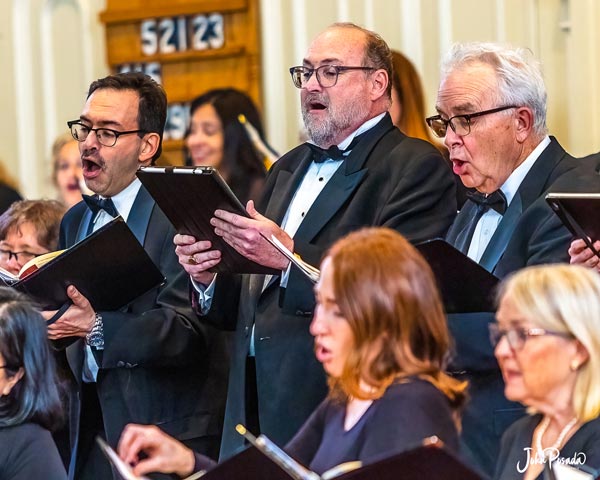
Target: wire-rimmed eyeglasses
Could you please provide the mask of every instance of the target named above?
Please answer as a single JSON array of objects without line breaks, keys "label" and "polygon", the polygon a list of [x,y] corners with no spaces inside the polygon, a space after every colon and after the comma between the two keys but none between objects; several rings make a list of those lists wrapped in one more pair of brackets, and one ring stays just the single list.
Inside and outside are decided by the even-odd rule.
[{"label": "wire-rimmed eyeglasses", "polygon": [[296,66],[289,69],[294,85],[298,88],[304,88],[314,73],[315,73],[318,84],[323,88],[327,88],[335,86],[337,82],[339,74],[345,71],[358,70],[371,71],[377,69],[373,67],[356,66],[322,65],[320,67],[314,68],[303,66]]},{"label": "wire-rimmed eyeglasses", "polygon": [[493,347],[497,347],[496,346],[504,336],[512,350],[518,351],[523,349],[528,338],[550,335],[569,339],[574,337],[570,334],[565,332],[552,331],[541,328],[529,328],[521,327],[501,328],[497,323],[490,323],[488,326],[490,338],[490,341]]},{"label": "wire-rimmed eyeglasses", "polygon": [[442,138],[446,136],[448,124],[451,128],[458,136],[467,136],[471,131],[471,119],[474,118],[518,107],[514,105],[510,105],[468,114],[456,115],[448,119],[444,119],[441,115],[437,115],[426,118],[426,122],[437,137]]},{"label": "wire-rimmed eyeglasses", "polygon": [[143,134],[148,132],[140,129],[136,130],[124,131],[119,131],[112,129],[102,127],[98,128],[93,128],[84,124],[80,120],[68,121],[67,124],[71,131],[73,138],[79,142],[84,142],[87,138],[90,132],[94,131],[100,144],[107,147],[112,147],[116,144],[117,140],[121,135],[134,134],[134,133]]}]

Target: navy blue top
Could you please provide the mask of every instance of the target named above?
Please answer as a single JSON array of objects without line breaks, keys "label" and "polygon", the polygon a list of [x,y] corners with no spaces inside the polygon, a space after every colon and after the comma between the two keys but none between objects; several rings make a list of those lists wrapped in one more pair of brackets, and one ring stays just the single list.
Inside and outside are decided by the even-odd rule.
[{"label": "navy blue top", "polygon": [[347,404],[329,399],[324,400],[285,448],[288,453],[302,464],[320,474],[344,462],[359,460],[365,465],[421,445],[423,439],[436,434],[452,452],[458,452],[458,436],[447,397],[429,382],[419,379],[412,379],[406,383],[392,384],[380,399],[375,400],[355,425],[347,431],[343,430]]}]

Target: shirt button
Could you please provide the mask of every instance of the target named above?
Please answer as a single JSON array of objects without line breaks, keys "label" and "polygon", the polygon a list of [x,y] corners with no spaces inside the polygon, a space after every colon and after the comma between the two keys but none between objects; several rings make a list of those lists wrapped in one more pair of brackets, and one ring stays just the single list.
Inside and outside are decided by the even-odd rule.
[{"label": "shirt button", "polygon": [[305,216],[305,212],[301,212],[301,216],[304,217]]},{"label": "shirt button", "polygon": [[325,178],[321,177],[319,179],[320,182],[324,181],[324,179]]}]

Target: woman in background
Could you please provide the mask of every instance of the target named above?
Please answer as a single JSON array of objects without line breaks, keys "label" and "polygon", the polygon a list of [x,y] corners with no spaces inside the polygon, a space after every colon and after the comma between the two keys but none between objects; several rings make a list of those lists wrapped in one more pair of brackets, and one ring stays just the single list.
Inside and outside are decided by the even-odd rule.
[{"label": "woman in background", "polygon": [[518,401],[529,407],[529,415],[515,422],[504,434],[495,475],[495,479],[542,479],[543,470],[549,459],[583,468],[600,469],[600,308],[600,275],[581,266],[553,265],[526,268],[513,276],[502,286],[497,316],[498,324],[490,324],[490,333],[505,384],[505,395],[509,400]]},{"label": "woman in background", "polygon": [[[434,145],[442,154],[450,166],[448,151],[443,144],[439,142],[428,127],[425,121],[426,116],[424,90],[418,73],[411,61],[399,51],[392,51],[393,70],[392,81],[392,104],[389,110],[394,125],[408,136],[422,139]],[[466,200],[466,190],[459,176],[454,174],[457,196],[457,203],[459,210]]]},{"label": "woman in background", "polygon": [[257,131],[261,138],[263,137],[263,128],[257,108],[247,95],[234,88],[211,90],[193,100],[190,109],[191,123],[185,138],[185,145],[188,153],[186,164],[193,166],[211,166],[217,169],[244,206],[249,199],[257,200],[260,195],[266,173],[264,158],[259,154],[238,117],[242,115]]},{"label": "woman in background", "polygon": [[[436,435],[452,451],[458,451],[457,427],[460,408],[464,400],[466,385],[444,374],[450,341],[440,297],[430,267],[413,246],[395,231],[383,228],[372,228],[354,232],[334,244],[321,265],[321,277],[316,287],[317,307],[309,330],[315,338],[315,354],[329,376],[330,393],[284,449],[301,463],[319,474],[339,464],[357,460],[367,464],[419,446],[425,438]],[[169,437],[156,427],[128,425],[120,439],[119,452],[124,461],[134,464],[136,475],[158,470],[184,476],[214,464]],[[139,456],[142,451],[149,457],[144,459]]]},{"label": "woman in background", "polygon": [[83,180],[82,165],[78,143],[69,132],[57,137],[53,145],[52,150],[53,173],[52,177],[54,184],[58,190],[59,198],[68,209],[82,200],[82,189],[85,185]]},{"label": "woman in background", "polygon": [[4,480],[29,480],[33,479],[60,480],[67,479],[66,474],[50,432],[59,425],[62,415],[53,358],[49,349],[45,321],[24,296],[9,288],[0,287],[0,478]]},{"label": "woman in background", "polygon": [[30,260],[40,255],[56,250],[58,243],[60,222],[65,212],[65,206],[56,200],[22,200],[12,204],[10,208],[0,216],[0,266],[16,276],[23,266]]}]

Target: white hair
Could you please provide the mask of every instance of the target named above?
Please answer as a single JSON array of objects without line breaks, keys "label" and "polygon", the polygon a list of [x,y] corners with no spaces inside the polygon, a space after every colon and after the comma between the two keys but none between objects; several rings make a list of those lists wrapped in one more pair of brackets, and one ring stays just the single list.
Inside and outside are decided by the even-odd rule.
[{"label": "white hair", "polygon": [[477,63],[489,65],[495,72],[498,80],[498,94],[503,105],[527,106],[532,109],[534,117],[533,131],[539,135],[545,135],[547,131],[546,121],[547,95],[540,62],[534,58],[531,50],[493,43],[474,42],[470,43],[455,44],[443,58],[441,64],[441,70],[442,80],[454,71],[466,66]]}]

